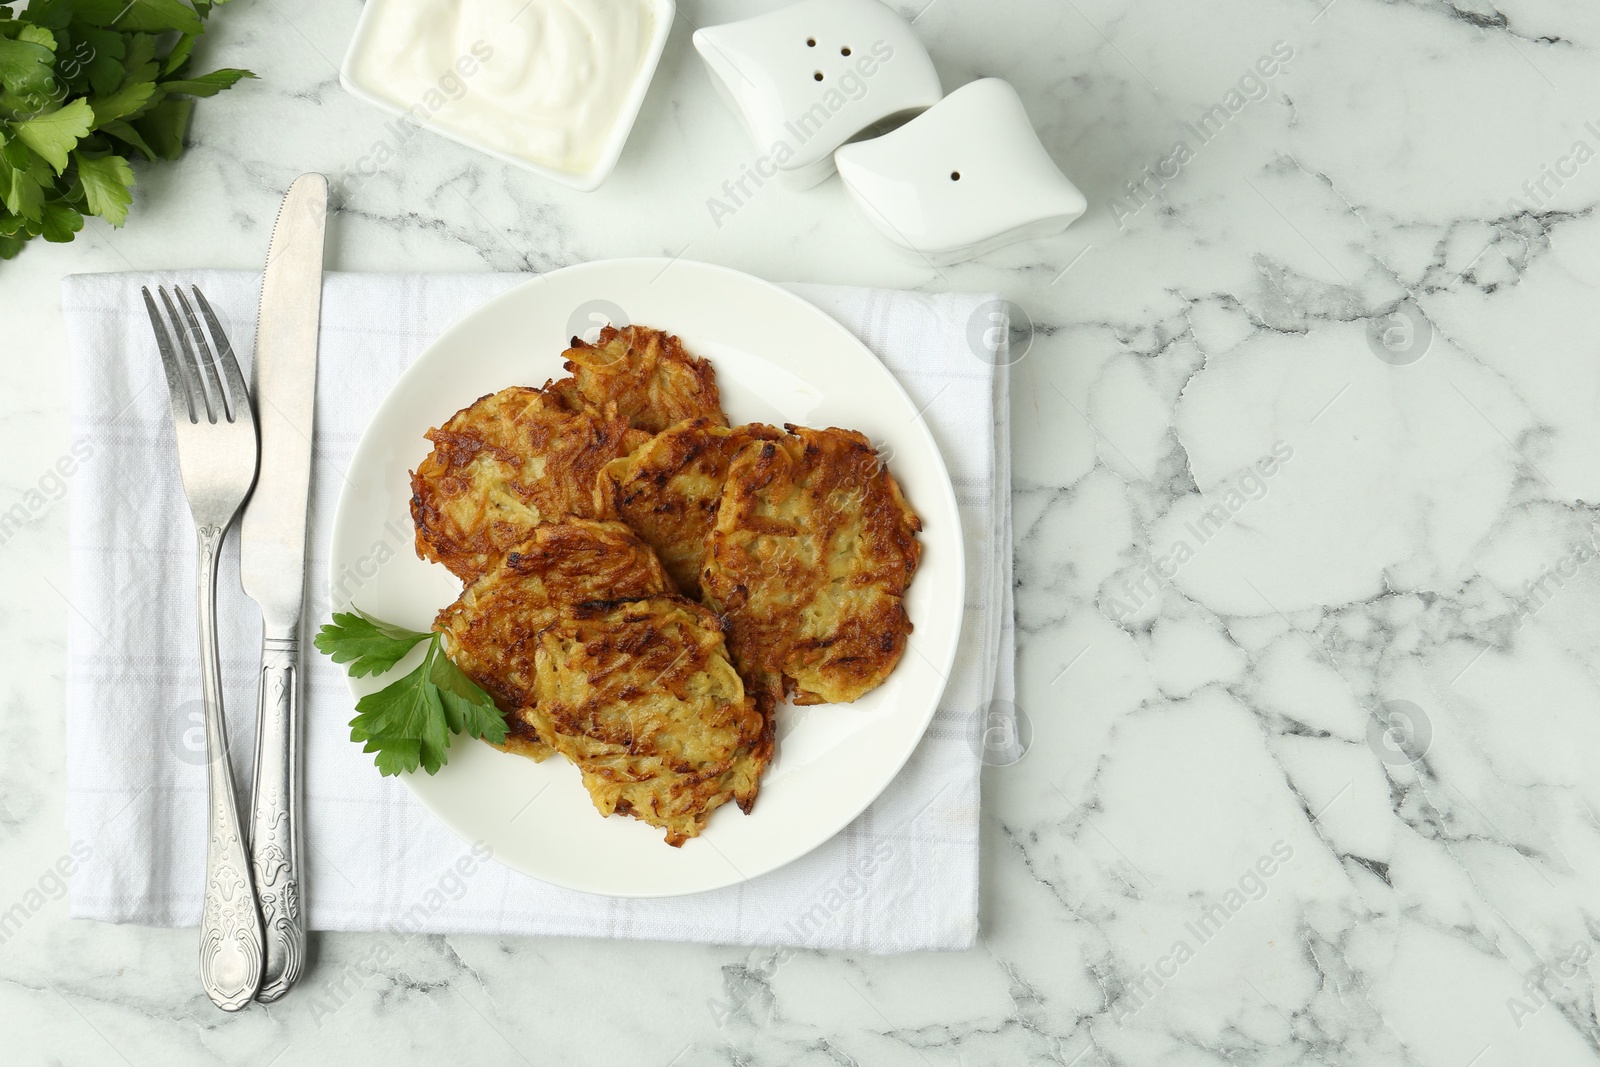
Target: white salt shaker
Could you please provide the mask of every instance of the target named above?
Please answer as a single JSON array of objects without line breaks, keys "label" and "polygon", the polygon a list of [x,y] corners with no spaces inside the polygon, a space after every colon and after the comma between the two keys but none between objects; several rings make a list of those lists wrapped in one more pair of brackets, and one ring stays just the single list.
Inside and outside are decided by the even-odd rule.
[{"label": "white salt shaker", "polygon": [[844,145],[834,154],[838,170],[851,195],[866,216],[891,241],[921,261],[942,265],[969,259],[1014,242],[1059,233],[1086,211],[1084,195],[1066,178],[1043,147],[1014,88],[1002,79],[986,78],[965,85],[896,130],[877,138]]},{"label": "white salt shaker", "polygon": [[834,151],[863,132],[899,121],[933,106],[943,96],[939,80],[928,53],[905,20],[879,0],[806,0],[755,18],[697,30],[692,39],[720,91],[743,120],[759,156],[754,167],[762,177],[776,177],[793,188],[808,188],[834,173]]}]

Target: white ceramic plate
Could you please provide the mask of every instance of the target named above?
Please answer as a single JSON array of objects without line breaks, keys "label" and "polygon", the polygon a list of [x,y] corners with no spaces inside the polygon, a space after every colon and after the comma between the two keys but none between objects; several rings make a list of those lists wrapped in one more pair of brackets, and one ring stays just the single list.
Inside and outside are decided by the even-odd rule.
[{"label": "white ceramic plate", "polygon": [[[370,573],[372,545],[395,540],[383,525],[407,514],[410,473],[429,451],[424,433],[485,393],[562,376],[560,355],[573,333],[587,333],[618,317],[678,333],[689,349],[712,360],[729,419],[860,429],[891,459],[891,468],[924,523],[922,561],[905,603],[915,628],[909,648],[887,683],[853,704],[779,709],[778,750],[750,816],[730,804],[715,811],[704,834],[675,849],[664,844],[663,832],[631,818],[603,818],[595,811],[574,767],[557,756],[540,765],[458,736],[440,773],[405,775],[405,784],[435,815],[467,841],[487,840],[498,860],[543,881],[613,897],[671,896],[715,889],[766,873],[807,853],[844,828],[882,792],[910,755],[935,711],[956,652],[964,605],[963,546],[957,505],[945,465],[915,405],[874,355],[832,318],[786,290],[733,270],[686,261],[622,260],[583,264],[539,277],[488,302],[442,335],[395,384],[356,449],[334,522],[330,576]],[[442,567],[400,552],[364,581],[353,600],[379,618],[421,630],[459,594],[460,583]],[[357,697],[387,684],[384,678],[351,681]],[[395,669],[410,670],[418,652]]]}]

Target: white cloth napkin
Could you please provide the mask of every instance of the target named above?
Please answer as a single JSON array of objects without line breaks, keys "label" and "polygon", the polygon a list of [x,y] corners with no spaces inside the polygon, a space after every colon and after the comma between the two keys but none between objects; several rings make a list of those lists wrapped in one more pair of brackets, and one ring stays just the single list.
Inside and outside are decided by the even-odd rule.
[{"label": "white cloth napkin", "polygon": [[[992,703],[1013,698],[1008,377],[972,351],[973,323],[989,316],[996,298],[969,294],[933,295],[798,285],[791,288],[848,326],[887,364],[921,406],[948,463],[963,514],[969,579],[962,646],[940,709],[913,757],[883,795],[848,829],[801,860],[751,882],[687,898],[619,900],[559,889],[483,859],[434,819],[397,780],[380,778],[348,735],[351,703],[340,668],[311,653],[304,716],[308,905],[312,929],[582,936],[844,949],[879,953],[968,947],[978,930],[979,728]],[[167,926],[198,925],[204,856],[204,774],[193,595],[192,526],[177,472],[167,393],[139,287],[198,283],[213,303],[246,369],[253,344],[259,274],[199,272],[69,276],[62,285],[73,379],[67,710],[69,833],[89,854],[70,884],[74,917]],[[326,573],[331,519],[353,445],[397,375],[449,324],[523,276],[332,275],[325,279],[309,561],[314,576]],[[230,536],[220,579],[219,614],[232,759],[242,791],[249,781],[260,617],[238,586],[237,535]]]}]

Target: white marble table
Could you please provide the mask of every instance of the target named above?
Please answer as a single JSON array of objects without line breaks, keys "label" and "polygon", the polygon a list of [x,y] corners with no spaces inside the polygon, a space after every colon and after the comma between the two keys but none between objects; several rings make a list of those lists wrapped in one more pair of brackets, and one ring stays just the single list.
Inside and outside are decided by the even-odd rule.
[{"label": "white marble table", "polygon": [[691,25],[724,21],[761,5],[688,0],[620,170],[598,194],[570,193],[423,134],[366,177],[388,119],[342,93],[334,72],[360,8],[354,0],[237,0],[219,13],[202,55],[263,76],[202,106],[182,164],[141,171],[132,222],[120,233],[92,224],[72,246],[36,246],[0,270],[1,510],[21,500],[69,449],[59,277],[77,271],[256,265],[281,190],[308,168],[345,178],[329,265],[348,270],[543,270],[596,257],[682,254],[781,279],[940,289],[999,289],[1033,316],[1034,338],[1014,377],[1019,702],[1035,727],[1031,752],[984,779],[983,942],[967,954],[879,958],[697,946],[462,937],[414,939],[368,974],[377,936],[319,936],[306,988],[343,981],[331,1016],[306,995],[226,1018],[203,998],[192,973],[193,933],[69,921],[49,871],[64,853],[62,699],[66,501],[51,500],[0,545],[0,912],[43,886],[43,904],[0,943],[0,1060],[20,1064],[634,1063],[713,1064],[1584,1064],[1600,1061],[1592,962],[1600,929],[1600,567],[1593,566],[1600,481],[1600,8],[1511,0],[1177,2],[933,0],[916,21],[949,88],[986,74],[1014,81],[1050,148],[1093,205],[1066,235],[937,272],[903,265],[852,211],[837,179],[801,195],[764,187],[719,225],[706,204],[753,154],[688,45]]}]

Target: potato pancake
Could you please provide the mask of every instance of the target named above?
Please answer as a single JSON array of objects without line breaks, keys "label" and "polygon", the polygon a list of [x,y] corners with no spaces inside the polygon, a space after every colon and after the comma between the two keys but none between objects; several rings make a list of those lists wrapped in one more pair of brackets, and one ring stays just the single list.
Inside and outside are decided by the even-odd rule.
[{"label": "potato pancake", "polygon": [[541,738],[575,763],[600,814],[627,814],[666,831],[666,843],[677,847],[702,832],[711,811],[731,799],[748,813],[756,798],[761,774],[772,755],[773,737],[770,721],[749,694],[729,659],[720,622],[710,611],[677,594],[572,607],[538,636],[536,702],[521,712]]},{"label": "potato pancake", "polygon": [[675,335],[641,326],[628,326],[620,330],[607,325],[594,345],[573,337],[574,345],[563,354],[570,377],[548,387],[572,410],[586,411],[604,419],[621,418],[631,427],[655,434],[687,419],[705,418],[722,427],[728,424],[710,361],[689,354]]},{"label": "potato pancake", "polygon": [[534,700],[537,634],[555,621],[566,607],[583,602],[645,596],[672,591],[671,582],[653,551],[621,523],[571,519],[539,524],[495,566],[467,587],[458,599],[437,615],[433,628],[445,634],[445,651],[461,670],[493,698],[512,728],[506,749],[541,761],[550,753],[516,711]]},{"label": "potato pancake", "polygon": [[880,684],[897,665],[912,627],[901,601],[919,562],[921,523],[866,437],[852,430],[788,427],[789,436],[746,444],[733,458],[709,543],[701,584],[708,604],[727,615],[734,660],[751,687],[779,684],[801,705],[853,701]]},{"label": "potato pancake", "polygon": [[700,574],[706,558],[706,539],[714,523],[732,457],[749,441],[782,438],[782,431],[756,423],[731,429],[702,418],[683,422],[659,434],[629,456],[609,462],[601,471],[600,491],[607,499],[607,517],[618,516],[655,550],[681,592],[697,599],[700,595]]},{"label": "potato pancake", "polygon": [[595,489],[599,469],[649,438],[617,419],[571,411],[546,392],[525,387],[514,387],[483,397],[426,435],[435,447],[412,474],[412,514],[416,526],[418,555],[442,564],[469,583],[494,566],[514,546],[526,539],[536,524],[569,516],[599,518]]}]

